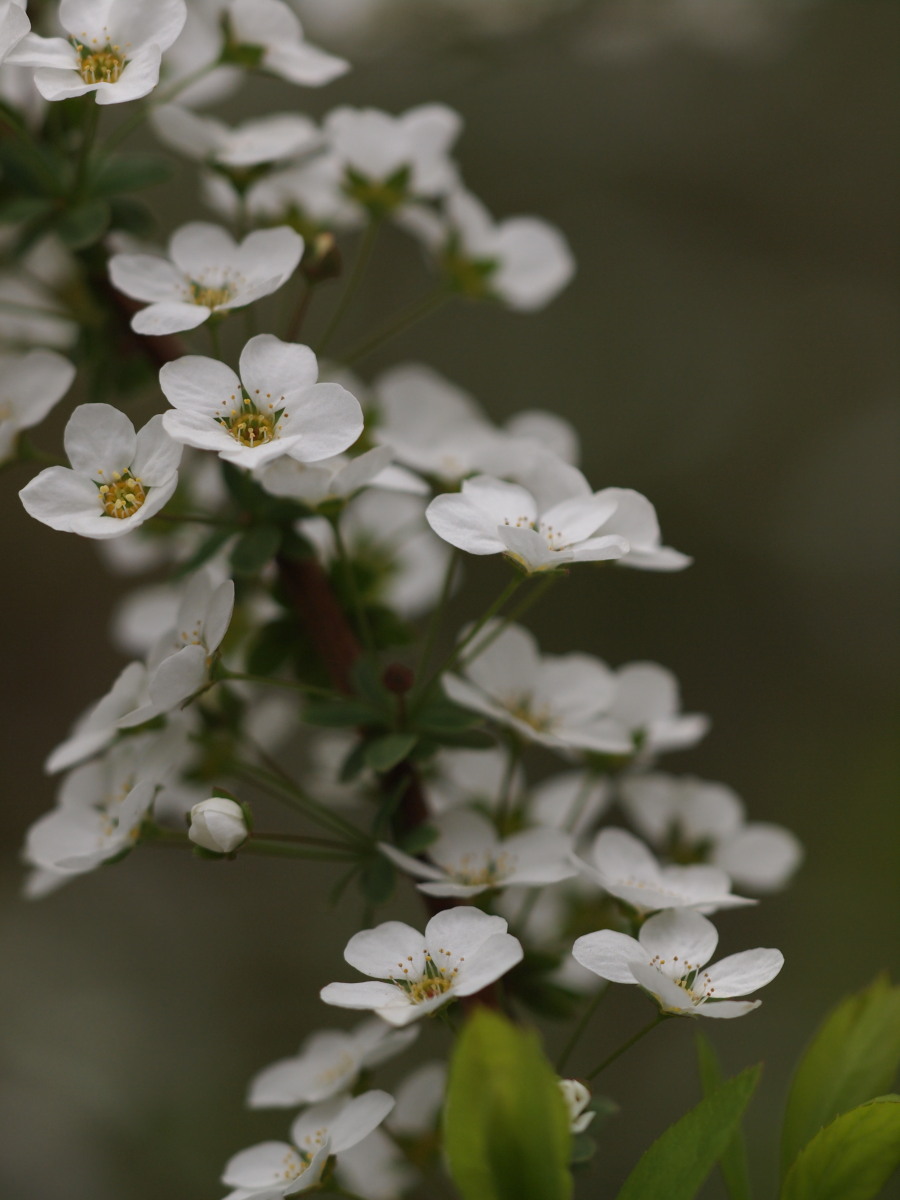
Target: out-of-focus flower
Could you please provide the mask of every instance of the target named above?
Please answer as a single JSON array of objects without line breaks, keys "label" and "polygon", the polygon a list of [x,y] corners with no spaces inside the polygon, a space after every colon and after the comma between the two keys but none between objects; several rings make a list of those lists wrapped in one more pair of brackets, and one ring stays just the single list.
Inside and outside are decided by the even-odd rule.
[{"label": "out-of-focus flower", "polygon": [[274,114],[246,121],[233,128],[212,117],[198,115],[177,105],[163,105],[153,110],[151,119],[156,132],[162,141],[188,158],[240,172],[264,164],[278,162],[315,149],[321,140],[321,135],[313,122],[303,115],[294,113]]},{"label": "out-of-focus flower", "polygon": [[14,455],[16,439],[21,430],[35,426],[44,418],[70,387],[75,375],[75,366],[59,354],[45,350],[35,350],[22,355],[0,354],[0,464]]},{"label": "out-of-focus flower", "polygon": [[570,1120],[570,1130],[573,1135],[584,1131],[595,1117],[595,1113],[585,1111],[591,1099],[591,1094],[588,1088],[580,1081],[576,1079],[559,1079],[558,1084],[567,1108]]},{"label": "out-of-focus flower", "polygon": [[231,0],[226,9],[229,48],[237,52],[228,56],[249,65],[256,66],[292,83],[305,86],[322,86],[344,74],[350,68],[347,62],[312,45],[305,40],[300,22],[288,5],[278,0]]},{"label": "out-of-focus flower", "polygon": [[247,839],[248,829],[244,811],[238,803],[226,797],[215,796],[192,805],[190,812],[190,822],[188,833],[190,840],[199,846],[210,851],[222,854],[232,853]]},{"label": "out-of-focus flower", "polygon": [[149,254],[116,254],[108,262],[112,285],[131,298],[148,302],[148,307],[137,312],[130,321],[135,332],[157,336],[195,328],[215,314],[221,315],[247,305],[281,287],[297,268],[303,253],[303,238],[286,226],[254,231],[238,245],[224,228],[202,222],[190,222],[177,230],[169,241],[169,259]]}]

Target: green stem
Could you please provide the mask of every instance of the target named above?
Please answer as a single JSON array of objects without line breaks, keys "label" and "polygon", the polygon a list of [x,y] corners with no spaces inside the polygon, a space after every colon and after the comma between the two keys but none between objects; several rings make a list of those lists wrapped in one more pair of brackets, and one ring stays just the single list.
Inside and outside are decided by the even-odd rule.
[{"label": "green stem", "polygon": [[360,284],[371,256],[381,221],[376,218],[370,218],[353,269],[342,294],[316,350],[317,356],[324,354],[339,326]]},{"label": "green stem", "polygon": [[335,692],[330,689],[298,681],[238,672],[232,672],[220,664],[218,670],[221,681],[242,681],[264,686],[272,686],[290,689],[329,699],[337,698]]},{"label": "green stem", "polygon": [[511,580],[503,591],[476,622],[465,636],[432,675],[423,691],[424,695],[442,675],[453,668],[460,660],[465,650],[478,635],[487,623],[497,614],[523,583],[525,577],[517,576]]},{"label": "green stem", "polygon": [[557,1060],[555,1069],[558,1075],[562,1075],[565,1066],[575,1046],[580,1039],[597,1009],[609,990],[609,983],[604,983],[588,1004],[571,1035],[562,1050]]},{"label": "green stem", "polygon": [[430,618],[415,674],[418,678],[423,674],[431,654],[452,588],[453,580],[460,557],[460,552],[453,547],[447,566],[439,600]]},{"label": "green stem", "polygon": [[200,67],[166,89],[156,92],[153,103],[140,107],[111,133],[104,145],[105,152],[111,150],[127,137],[146,120],[152,111],[161,105],[168,103],[185,90],[220,65],[218,61]]},{"label": "green stem", "polygon": [[77,201],[82,196],[87,176],[91,153],[95,140],[99,122],[99,108],[94,95],[89,93],[85,98],[87,107],[82,134],[82,138],[76,170],[72,194],[73,200]]},{"label": "green stem", "polygon": [[289,342],[297,342],[313,298],[315,287],[313,283],[306,281],[298,303],[289,321],[285,334],[285,340]]},{"label": "green stem", "polygon": [[356,861],[359,857],[358,852],[352,849],[342,850],[328,850],[298,844],[280,838],[259,838],[252,836],[239,848],[243,854],[247,852],[265,856],[297,858],[322,861]]},{"label": "green stem", "polygon": [[549,589],[560,575],[556,571],[544,576],[529,593],[507,614],[501,618],[494,630],[475,647],[475,652],[464,660],[463,665],[467,665],[483,652],[504,632],[507,627],[520,619]]},{"label": "green stem", "polygon": [[342,836],[361,849],[369,850],[372,841],[351,823],[307,795],[280,768],[277,774],[265,769],[235,760],[229,764],[229,769],[238,776],[262,788],[291,806],[314,822]]},{"label": "green stem", "polygon": [[340,356],[340,360],[348,365],[354,364],[360,359],[367,356],[382,345],[402,333],[433,312],[450,298],[452,293],[442,287],[436,291],[414,302],[402,310],[376,332],[350,348],[350,350]]},{"label": "green stem", "polygon": [[216,359],[223,361],[219,331],[219,320],[215,313],[207,320],[207,327],[212,347],[213,353]]},{"label": "green stem", "polygon": [[586,1080],[592,1080],[652,1030],[668,1018],[669,1014],[659,1012],[653,1020],[641,1029],[585,1076]]},{"label": "green stem", "polygon": [[371,629],[359,590],[351,559],[340,529],[340,516],[335,516],[330,522],[334,533],[335,545],[341,564],[349,596],[355,614],[359,634],[364,645],[370,654],[374,651],[374,643]]},{"label": "green stem", "polygon": [[514,735],[509,739],[507,759],[499,791],[496,809],[496,823],[501,835],[505,834],[511,808],[513,784],[516,769],[521,753],[521,745],[518,739]]},{"label": "green stem", "polygon": [[154,515],[150,520],[179,523],[193,523],[238,530],[243,526],[237,521],[224,518],[218,518],[204,514],[186,514],[160,513]]}]

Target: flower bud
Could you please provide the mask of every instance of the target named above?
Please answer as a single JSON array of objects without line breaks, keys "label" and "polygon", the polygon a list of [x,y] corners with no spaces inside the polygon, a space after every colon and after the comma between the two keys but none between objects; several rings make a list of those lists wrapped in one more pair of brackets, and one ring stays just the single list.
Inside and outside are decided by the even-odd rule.
[{"label": "flower bud", "polygon": [[582,1133],[594,1118],[596,1114],[585,1110],[591,1099],[591,1094],[588,1088],[577,1079],[559,1079],[558,1083],[568,1110],[570,1122],[570,1129],[573,1134]]},{"label": "flower bud", "polygon": [[247,822],[241,806],[233,800],[223,797],[216,796],[193,805],[190,814],[189,838],[200,847],[221,854],[231,853],[245,841],[248,835]]}]

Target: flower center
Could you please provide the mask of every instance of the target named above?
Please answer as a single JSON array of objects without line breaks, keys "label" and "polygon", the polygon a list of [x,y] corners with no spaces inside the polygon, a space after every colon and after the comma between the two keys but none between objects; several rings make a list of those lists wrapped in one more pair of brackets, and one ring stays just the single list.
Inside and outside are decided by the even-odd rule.
[{"label": "flower center", "polygon": [[455,869],[450,872],[457,881],[468,886],[492,886],[509,874],[513,867],[508,855],[501,853],[495,857],[489,857],[481,866],[475,866],[472,861],[472,855],[467,854],[462,857]]},{"label": "flower center", "polygon": [[108,43],[102,50],[92,51],[82,45],[76,43],[76,49],[80,55],[79,72],[85,84],[114,83],[118,81],[125,66],[126,61],[119,48]]},{"label": "flower center", "polygon": [[509,702],[507,706],[510,715],[526,724],[537,732],[544,732],[550,729],[552,723],[550,713],[545,710],[533,710],[528,697],[521,697]]},{"label": "flower center", "polygon": [[430,953],[426,949],[424,974],[418,979],[409,979],[409,968],[402,963],[397,964],[403,973],[403,978],[394,977],[391,981],[406,993],[411,1004],[420,1004],[452,991],[459,971],[458,966],[450,966],[451,951],[441,948],[437,953],[448,960],[444,967],[439,967]]},{"label": "flower center", "polygon": [[108,516],[118,519],[124,519],[133,515],[145,502],[146,493],[140,479],[132,475],[129,469],[113,473],[113,482],[100,484],[98,489],[104,511]]},{"label": "flower center", "polygon": [[193,303],[213,309],[218,307],[229,301],[234,294],[234,289],[230,284],[226,283],[219,286],[209,286],[193,281],[190,286],[190,299]]},{"label": "flower center", "polygon": [[283,410],[279,411],[261,412],[250,399],[244,399],[239,409],[232,409],[228,416],[216,416],[216,420],[242,445],[252,448],[273,441],[277,436],[277,424]]}]

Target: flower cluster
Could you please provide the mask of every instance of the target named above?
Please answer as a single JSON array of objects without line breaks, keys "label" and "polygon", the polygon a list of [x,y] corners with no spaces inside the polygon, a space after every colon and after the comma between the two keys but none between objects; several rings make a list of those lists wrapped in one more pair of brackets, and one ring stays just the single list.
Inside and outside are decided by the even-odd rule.
[{"label": "flower cluster", "polygon": [[[781,970],[779,950],[737,951],[709,966],[719,935],[710,918],[784,886],[802,858],[798,840],[775,824],[745,820],[744,805],[726,786],[660,773],[659,757],[697,744],[709,730],[706,716],[682,710],[678,680],[664,664],[639,660],[615,667],[568,644],[546,652],[522,622],[529,607],[574,570],[598,591],[616,585],[618,567],[665,573],[687,569],[692,559],[664,542],[654,503],[632,487],[592,485],[580,468],[578,433],[556,413],[525,407],[500,424],[459,385],[414,360],[365,377],[366,355],[441,305],[464,299],[532,313],[552,301],[574,277],[574,257],[560,231],[536,216],[495,219],[466,185],[455,154],[463,120],[445,104],[426,103],[399,114],[339,105],[318,121],[294,110],[230,125],[192,109],[258,70],[295,85],[322,87],[348,70],[345,60],[309,43],[284,0],[158,0],[60,0],[56,36],[33,32],[22,5],[0,0],[0,60],[30,72],[43,101],[74,100],[81,114],[40,125],[61,180],[20,229],[25,248],[57,215],[64,266],[46,282],[56,300],[90,294],[93,326],[115,331],[115,347],[102,362],[69,337],[78,306],[28,321],[29,299],[1,360],[0,459],[11,466],[50,460],[19,492],[26,511],[48,527],[100,543],[108,569],[121,578],[154,571],[154,582],[117,598],[114,640],[135,657],[47,758],[47,772],[62,773],[57,803],[26,835],[27,893],[37,897],[140,846],[167,843],[219,864],[253,854],[340,864],[370,915],[405,876],[425,919],[385,921],[351,932],[343,957],[366,981],[328,983],[319,993],[325,1005],[375,1014],[356,1027],[311,1032],[297,1055],[269,1065],[249,1085],[251,1108],[297,1108],[287,1141],[265,1141],[231,1157],[222,1176],[231,1200],[274,1200],[337,1181],[375,1199],[404,1196],[435,1168],[446,1072],[442,1062],[419,1066],[391,1094],[369,1086],[373,1072],[414,1044],[420,1020],[436,1016],[452,1029],[458,1012],[543,1003],[552,1013],[603,981],[638,985],[666,1016],[737,1018],[760,1004],[747,998]],[[156,244],[126,196],[140,167],[154,183],[161,167],[115,151],[146,110],[161,143],[199,166],[202,192],[222,223],[193,219]],[[407,234],[435,281],[426,296],[398,307],[364,341],[341,348],[340,333],[386,221],[395,255]],[[548,1102],[580,1138],[596,1116],[583,1081],[553,1081]],[[31,443],[39,424],[72,388],[76,398],[62,437],[69,467]],[[470,605],[483,558],[505,581],[478,617],[450,628],[457,596]],[[98,106],[136,101],[155,93],[147,109],[97,140]],[[260,834],[253,809],[260,800],[288,808],[287,829]],[[151,413],[137,431],[125,406]],[[566,763],[561,774],[545,775],[550,756]],[[378,305],[393,309],[393,288],[384,287]]]}]

